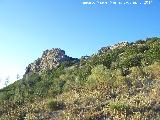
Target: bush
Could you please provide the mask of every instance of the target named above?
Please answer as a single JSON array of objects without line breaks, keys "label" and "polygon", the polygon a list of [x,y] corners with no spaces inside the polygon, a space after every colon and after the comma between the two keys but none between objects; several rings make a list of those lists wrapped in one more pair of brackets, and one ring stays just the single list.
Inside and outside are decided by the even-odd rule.
[{"label": "bush", "polygon": [[107,82],[108,83],[112,81],[113,83],[111,71],[109,69],[108,70],[106,66],[102,65],[98,65],[92,69],[91,72],[92,72],[90,76],[88,77],[87,82],[86,80],[87,85],[91,86],[91,87],[98,84],[99,83],[103,82]]},{"label": "bush", "polygon": [[49,100],[47,104],[47,107],[52,111],[60,110],[64,109],[65,105],[62,101],[53,100]]},{"label": "bush", "polygon": [[110,103],[110,107],[111,109],[115,109],[119,111],[129,110],[130,106],[127,104],[122,103],[118,102],[112,102],[114,103]]}]

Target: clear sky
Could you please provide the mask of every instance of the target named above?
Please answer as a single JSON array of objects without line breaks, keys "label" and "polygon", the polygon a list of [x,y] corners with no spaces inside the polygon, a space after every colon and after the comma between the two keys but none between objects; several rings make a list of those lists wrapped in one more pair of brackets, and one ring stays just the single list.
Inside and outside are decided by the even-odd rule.
[{"label": "clear sky", "polygon": [[[129,42],[140,39],[144,39],[148,37],[160,36],[160,0],[152,0],[152,4],[148,5],[97,5],[84,5],[81,3],[87,0],[85,0],[0,0],[0,88],[4,85],[4,81],[7,76],[10,76],[10,81],[13,82],[16,78],[17,73],[21,75],[23,74],[27,65],[32,62],[36,59],[41,56],[42,52],[47,49],[56,48],[60,48],[65,50],[67,55],[74,57],[80,57],[83,55],[90,55],[96,52],[102,47],[110,45],[122,41],[129,41]],[[95,1],[93,0],[88,0],[89,1]]]}]

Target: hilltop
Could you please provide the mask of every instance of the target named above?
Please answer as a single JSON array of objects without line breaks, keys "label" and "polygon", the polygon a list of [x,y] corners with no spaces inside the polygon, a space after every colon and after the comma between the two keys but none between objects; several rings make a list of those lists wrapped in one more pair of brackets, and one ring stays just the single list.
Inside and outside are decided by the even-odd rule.
[{"label": "hilltop", "polygon": [[80,59],[67,56],[64,51],[59,48],[54,48],[43,52],[42,56],[27,66],[26,71],[23,78],[8,86],[0,90],[0,120],[144,120],[158,120],[160,117],[160,38],[156,37],[152,38],[148,38],[145,40],[140,40],[130,43],[126,42],[118,43],[112,46],[103,47],[91,56],[82,56]]},{"label": "hilltop", "polygon": [[73,58],[66,55],[65,56],[65,51],[60,49],[61,48],[52,48],[54,49],[44,51],[41,57],[42,58],[39,58],[32,63],[28,65],[27,69],[26,67],[26,71],[25,73],[26,75],[35,73],[39,73],[39,74],[43,72],[43,71],[50,70],[51,70],[58,67],[61,64],[71,63],[69,64],[73,63],[72,64],[77,62],[80,60],[77,58]]}]

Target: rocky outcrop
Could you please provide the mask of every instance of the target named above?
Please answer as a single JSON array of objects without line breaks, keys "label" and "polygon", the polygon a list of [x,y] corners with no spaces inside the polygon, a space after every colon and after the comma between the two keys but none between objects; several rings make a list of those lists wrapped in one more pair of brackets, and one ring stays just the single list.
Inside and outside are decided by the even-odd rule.
[{"label": "rocky outcrop", "polygon": [[52,48],[54,49],[44,51],[41,58],[39,58],[32,63],[28,65],[28,68],[27,66],[25,74],[36,73],[40,73],[46,70],[50,70],[54,68],[56,68],[62,63],[66,61],[70,62],[74,61],[78,61],[80,59],[70,57],[66,55],[65,56],[65,51],[60,49],[61,48]]},{"label": "rocky outcrop", "polygon": [[103,47],[99,50],[98,51],[99,54],[105,53],[109,51],[110,51],[110,46],[106,46],[108,47]]},{"label": "rocky outcrop", "polygon": [[127,42],[121,42],[112,46],[102,47],[99,51],[98,49],[98,54],[101,54],[109,52],[112,50],[116,49],[120,49],[120,48],[128,46],[130,44]]},{"label": "rocky outcrop", "polygon": [[117,49],[119,49],[123,47],[128,46],[130,44],[127,42],[122,42],[117,44],[116,44],[110,47],[111,50],[119,48]]}]

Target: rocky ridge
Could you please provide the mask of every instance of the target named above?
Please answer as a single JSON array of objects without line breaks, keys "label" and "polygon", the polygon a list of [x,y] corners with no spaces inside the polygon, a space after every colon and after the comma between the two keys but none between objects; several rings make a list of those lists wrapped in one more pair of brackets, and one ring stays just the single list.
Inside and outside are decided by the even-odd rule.
[{"label": "rocky ridge", "polygon": [[66,55],[65,56],[65,51],[60,49],[61,48],[52,48],[54,49],[44,51],[41,57],[42,58],[39,58],[32,63],[30,64],[26,67],[26,71],[25,74],[36,73],[40,73],[46,70],[50,70],[54,68],[56,68],[62,63],[66,61],[70,62],[71,61],[78,61],[78,59],[77,58],[73,58]]},{"label": "rocky ridge", "polygon": [[[79,59],[70,57],[66,55],[65,56],[65,51],[60,49],[61,48],[51,48],[53,49],[44,51],[41,58],[39,58],[32,63],[28,65],[28,68],[27,66],[25,74],[36,73],[40,73],[46,70],[50,70],[54,68],[56,68],[62,63],[66,61],[70,62],[73,61],[77,61],[78,63]],[[118,48],[119,49],[123,47],[127,46],[130,44],[127,42],[121,42],[112,46],[102,47],[99,51],[98,49],[98,54],[102,54]],[[91,57],[92,56],[82,56],[81,60],[85,60]]]},{"label": "rocky ridge", "polygon": [[121,42],[111,46],[103,47],[98,51],[99,54],[108,52],[109,51],[116,49],[120,49],[120,48],[128,46],[130,44],[128,42],[124,41],[125,42]]}]

